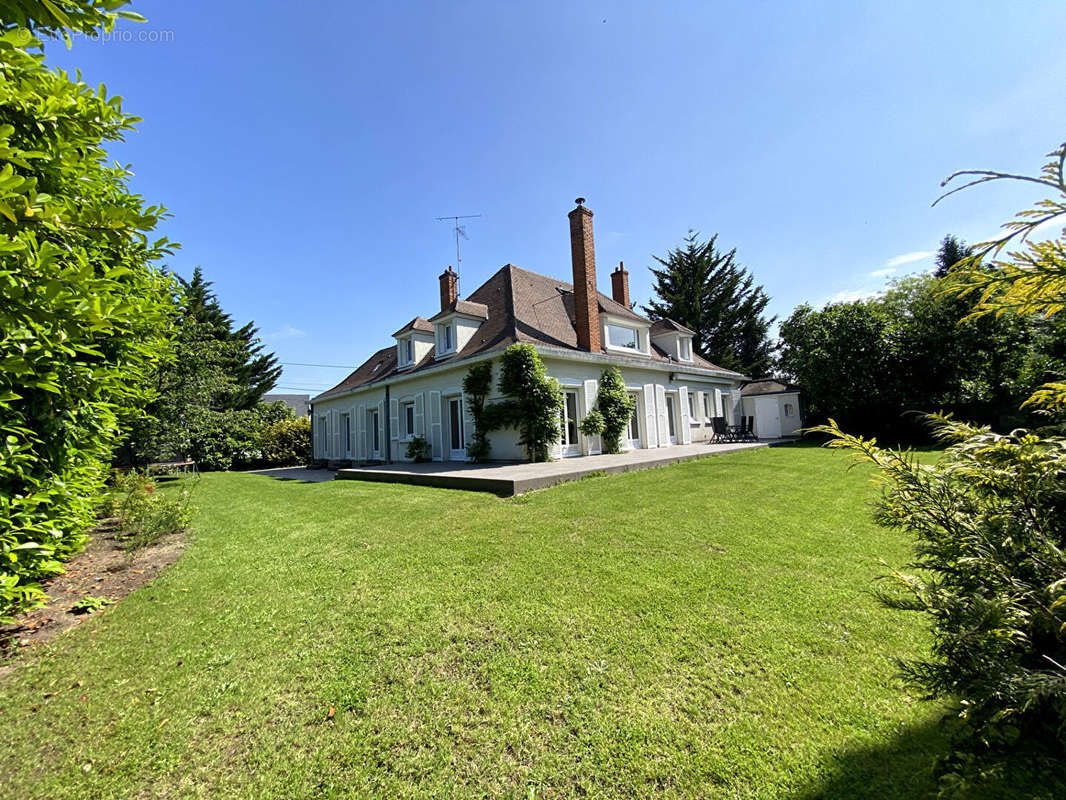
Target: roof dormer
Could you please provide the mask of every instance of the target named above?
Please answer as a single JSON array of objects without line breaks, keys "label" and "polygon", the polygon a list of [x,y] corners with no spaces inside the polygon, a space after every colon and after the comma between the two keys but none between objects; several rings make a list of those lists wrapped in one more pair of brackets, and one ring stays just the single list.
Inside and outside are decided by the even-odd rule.
[{"label": "roof dormer", "polygon": [[435,327],[435,354],[438,359],[450,356],[462,351],[484,321],[488,319],[488,309],[485,304],[462,300],[456,300],[428,321]]},{"label": "roof dormer", "polygon": [[674,360],[684,363],[693,363],[693,343],[694,331],[669,319],[665,318],[655,322],[651,328],[651,340],[654,345]]},{"label": "roof dormer", "polygon": [[434,326],[427,320],[421,317],[416,317],[393,335],[397,343],[397,369],[408,369],[419,363],[427,356],[434,345]]}]

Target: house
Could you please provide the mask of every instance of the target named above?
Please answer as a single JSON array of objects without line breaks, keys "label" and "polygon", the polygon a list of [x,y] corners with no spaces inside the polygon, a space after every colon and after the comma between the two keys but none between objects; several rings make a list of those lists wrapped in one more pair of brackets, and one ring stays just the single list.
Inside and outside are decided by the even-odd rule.
[{"label": "house", "polygon": [[741,389],[743,415],[754,417],[754,433],[761,439],[774,439],[799,436],[799,432],[802,427],[802,416],[800,404],[800,386],[772,378],[745,383]]},{"label": "house", "polygon": [[[392,334],[394,342],[374,354],[336,386],[312,399],[314,459],[333,463],[404,460],[408,441],[419,435],[430,442],[433,461],[464,461],[473,430],[461,384],[470,365],[498,357],[511,344],[528,343],[536,348],[549,374],[563,387],[562,435],[552,454],[556,458],[599,453],[599,437],[582,436],[577,426],[595,404],[599,377],[606,366],[617,366],[637,406],[623,439],[625,448],[656,448],[711,439],[711,418],[722,415],[732,423],[745,376],[712,364],[693,353],[692,331],[670,320],[651,321],[631,308],[627,271],[621,263],[611,274],[611,296],[598,292],[591,212],[580,197],[569,214],[572,261],[572,283],[506,264],[466,298],[458,297],[458,274],[450,267],[440,275],[440,310],[428,317],[416,316]],[[491,432],[491,459],[523,459],[524,453],[514,429]]]},{"label": "house", "polygon": [[294,394],[272,393],[270,394],[264,394],[261,398],[261,402],[268,404],[276,402],[282,402],[291,410],[296,417],[305,417],[309,415],[310,411],[310,394]]}]

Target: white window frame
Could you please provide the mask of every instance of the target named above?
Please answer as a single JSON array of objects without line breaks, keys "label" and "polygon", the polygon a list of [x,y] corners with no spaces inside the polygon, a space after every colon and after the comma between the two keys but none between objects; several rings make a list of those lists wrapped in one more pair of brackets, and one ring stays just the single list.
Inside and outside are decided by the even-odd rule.
[{"label": "white window frame", "polygon": [[679,339],[679,343],[678,352],[680,361],[691,362],[693,358],[692,340],[688,337],[682,336]]},{"label": "white window frame", "polygon": [[715,415],[714,390],[712,389],[703,393],[704,419],[709,422]]},{"label": "white window frame", "polygon": [[[636,328],[609,322],[605,324],[606,332],[606,341],[605,345],[607,349],[622,352],[642,352],[640,348],[640,336],[639,332]],[[612,329],[617,329],[621,331],[627,331],[633,334],[633,346],[617,345],[611,343],[610,338]]]},{"label": "white window frame", "polygon": [[[410,441],[414,436],[415,404],[413,400],[411,401],[403,401],[400,405],[400,420],[402,421],[403,429],[402,441]],[[408,425],[408,412],[410,412],[410,425]]]},{"label": "white window frame", "polygon": [[697,427],[700,425],[700,421],[696,406],[696,391],[689,391],[687,395],[688,399],[689,411],[690,427]]}]

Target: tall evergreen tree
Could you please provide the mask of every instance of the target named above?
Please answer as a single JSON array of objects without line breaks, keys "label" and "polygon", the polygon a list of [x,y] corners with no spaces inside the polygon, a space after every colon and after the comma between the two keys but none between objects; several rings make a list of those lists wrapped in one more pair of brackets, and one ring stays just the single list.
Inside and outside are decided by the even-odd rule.
[{"label": "tall evergreen tree", "polygon": [[940,278],[947,276],[953,266],[971,254],[972,248],[964,241],[948,233],[941,241],[936,257],[936,267],[934,271],[935,277]]},{"label": "tall evergreen tree", "polygon": [[695,353],[718,365],[756,377],[769,375],[773,362],[769,329],[776,318],[766,318],[763,313],[770,299],[748,271],[736,263],[736,249],[724,253],[716,248],[717,233],[706,241],[700,241],[698,233],[690,230],[682,246],[669,252],[665,258],[653,256],[662,268],[653,268],[655,298],[642,308],[652,318],[669,318],[694,330],[693,345]]},{"label": "tall evergreen tree", "polygon": [[258,329],[252,321],[234,331],[232,317],[223,311],[211,288],[212,282],[204,280],[201,267],[197,266],[190,281],[178,277],[182,287],[181,322],[198,325],[199,334],[228,344],[220,366],[231,380],[235,389],[219,410],[238,410],[251,408],[258,403],[262,396],[273,388],[282,371],[273,353],[266,353],[258,335]]}]

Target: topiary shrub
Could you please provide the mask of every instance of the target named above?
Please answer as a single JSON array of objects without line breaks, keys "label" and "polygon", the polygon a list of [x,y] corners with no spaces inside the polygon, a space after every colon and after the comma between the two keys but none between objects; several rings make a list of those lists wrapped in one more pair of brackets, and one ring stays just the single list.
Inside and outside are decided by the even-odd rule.
[{"label": "topiary shrub", "polygon": [[592,408],[586,415],[579,425],[579,429],[582,434],[586,436],[594,436],[601,435],[604,431],[604,417],[597,408]]},{"label": "topiary shrub", "polygon": [[635,399],[627,392],[621,375],[618,369],[612,366],[604,370],[601,375],[597,398],[596,409],[603,419],[602,440],[602,453],[611,454],[620,452],[621,437],[626,429],[635,407]]},{"label": "topiary shrub", "polygon": [[497,423],[515,426],[520,435],[519,442],[525,449],[531,461],[550,461],[550,447],[560,440],[563,393],[557,381],[547,375],[539,355],[531,344],[515,344],[505,349],[501,361],[500,390],[507,398],[497,411]]},{"label": "topiary shrub", "polygon": [[493,419],[486,416],[486,399],[491,390],[492,378],[492,361],[485,361],[472,366],[464,377],[463,390],[467,400],[467,406],[474,423],[474,431],[471,442],[466,446],[467,457],[474,462],[486,461],[491,451],[491,444],[486,435],[492,430]]}]

